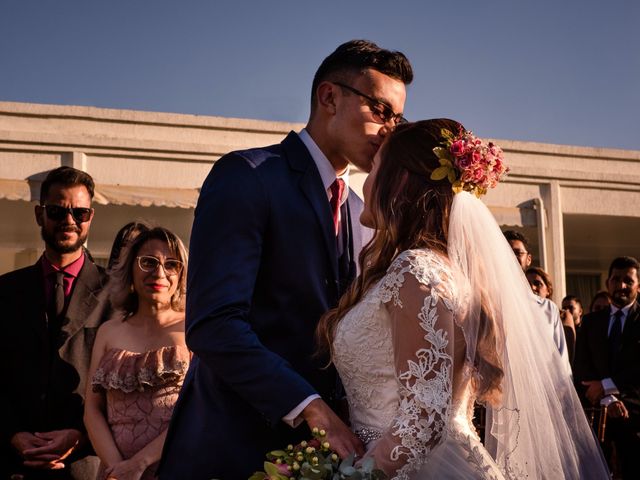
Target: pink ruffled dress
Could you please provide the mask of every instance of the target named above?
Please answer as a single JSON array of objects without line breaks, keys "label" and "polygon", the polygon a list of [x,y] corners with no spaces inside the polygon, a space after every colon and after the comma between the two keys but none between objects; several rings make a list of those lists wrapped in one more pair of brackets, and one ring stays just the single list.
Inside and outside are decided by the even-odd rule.
[{"label": "pink ruffled dress", "polygon": [[[164,431],[167,427],[190,361],[190,353],[185,346],[167,346],[157,350],[139,353],[114,348],[104,354],[92,380],[93,391],[104,391],[106,395],[107,418],[116,444],[124,459],[130,458]],[[141,479],[154,479],[157,464],[153,464],[145,472]],[[102,465],[97,479],[106,479],[105,469]]]}]

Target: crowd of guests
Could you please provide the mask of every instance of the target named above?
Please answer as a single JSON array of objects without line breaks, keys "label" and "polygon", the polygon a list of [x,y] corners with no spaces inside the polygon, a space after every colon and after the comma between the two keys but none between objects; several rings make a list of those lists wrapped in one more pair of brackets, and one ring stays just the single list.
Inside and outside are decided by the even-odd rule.
[{"label": "crowd of guests", "polygon": [[187,255],[183,242],[169,230],[134,222],[123,227],[116,236],[106,271],[98,266],[84,247],[94,215],[91,205],[95,184],[88,174],[70,167],[60,167],[50,172],[42,184],[39,204],[34,209],[46,250],[35,265],[0,276],[0,297],[7,312],[5,327],[7,356],[2,364],[2,377],[7,380],[8,392],[2,396],[2,447],[0,451],[1,479],[134,478],[154,478],[171,414],[190,361],[190,354],[185,343],[185,310]]},{"label": "crowd of guests", "polygon": [[[637,455],[640,450],[640,308],[638,298],[640,263],[634,257],[617,257],[610,263],[605,289],[596,293],[590,301],[589,308],[585,313],[581,299],[572,293],[564,297],[559,308],[550,300],[553,293],[553,284],[550,275],[541,268],[532,266],[533,260],[527,238],[519,232],[508,230],[504,234],[524,272],[533,293],[544,300],[548,307],[548,317],[560,354],[568,357],[575,386],[582,400],[586,411],[598,412],[590,416],[594,429],[598,429],[603,449],[615,478],[637,478],[640,471]],[[563,342],[557,342],[561,335]]]}]

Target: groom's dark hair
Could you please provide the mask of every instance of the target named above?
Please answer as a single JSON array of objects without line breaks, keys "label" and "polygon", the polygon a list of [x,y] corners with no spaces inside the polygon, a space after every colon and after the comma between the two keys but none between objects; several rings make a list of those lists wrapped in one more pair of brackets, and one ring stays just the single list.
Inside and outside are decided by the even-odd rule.
[{"label": "groom's dark hair", "polygon": [[318,85],[324,80],[346,80],[345,76],[349,74],[358,74],[369,68],[373,69],[390,77],[401,81],[406,85],[411,83],[413,79],[413,71],[410,63],[406,56],[401,52],[382,49],[373,42],[366,40],[351,40],[341,45],[322,62],[315,75],[312,85],[311,109],[314,110]]}]

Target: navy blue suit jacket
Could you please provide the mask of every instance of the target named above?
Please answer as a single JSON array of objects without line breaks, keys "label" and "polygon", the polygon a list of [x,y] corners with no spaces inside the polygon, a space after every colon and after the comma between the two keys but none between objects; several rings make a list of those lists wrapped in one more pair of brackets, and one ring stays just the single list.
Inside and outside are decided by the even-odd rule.
[{"label": "navy blue suit jacket", "polygon": [[[216,163],[203,185],[196,210],[190,245],[186,323],[187,343],[194,356],[170,424],[160,469],[161,479],[225,479],[246,478],[263,464],[265,452],[303,439],[309,435],[305,428],[292,429],[280,420],[307,397],[317,392],[330,402],[336,387],[336,374],[332,368],[323,369],[326,359],[313,357],[315,349],[314,332],[320,316],[337,303],[340,295],[336,241],[329,202],[320,175],[310,154],[298,136],[292,131],[281,144],[227,154]],[[348,201],[356,255],[360,248],[362,230],[358,222],[363,202],[351,191]]]},{"label": "navy blue suit jacket", "polygon": [[581,381],[596,380],[611,378],[620,392],[619,398],[624,401],[626,406],[637,429],[640,429],[640,304],[637,299],[630,309],[623,329],[620,353],[615,362],[611,362],[608,330],[611,313],[610,307],[601,310],[584,316],[576,342],[576,354],[574,364],[574,377],[579,392],[584,399],[585,387],[581,386]]}]

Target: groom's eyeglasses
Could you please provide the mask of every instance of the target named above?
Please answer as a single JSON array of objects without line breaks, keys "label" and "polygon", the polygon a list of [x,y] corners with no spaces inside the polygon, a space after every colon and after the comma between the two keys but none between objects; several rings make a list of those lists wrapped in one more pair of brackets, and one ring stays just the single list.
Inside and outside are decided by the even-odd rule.
[{"label": "groom's eyeglasses", "polygon": [[92,208],[76,207],[77,208],[64,207],[56,205],[44,205],[47,217],[51,220],[60,222],[65,219],[69,213],[77,223],[81,223],[88,222],[91,218],[93,210]]},{"label": "groom's eyeglasses", "polygon": [[374,98],[348,85],[338,82],[332,82],[337,85],[365,99],[374,118],[380,123],[386,124],[390,123],[394,126],[408,122],[403,116],[402,114],[395,113],[389,105],[382,101]]}]

